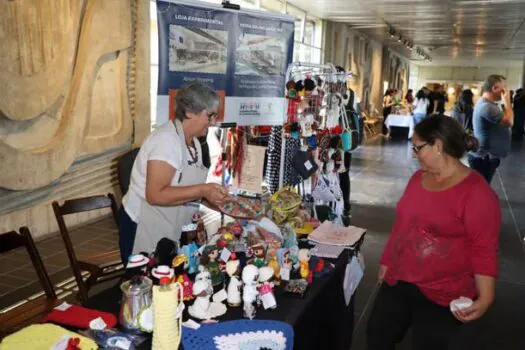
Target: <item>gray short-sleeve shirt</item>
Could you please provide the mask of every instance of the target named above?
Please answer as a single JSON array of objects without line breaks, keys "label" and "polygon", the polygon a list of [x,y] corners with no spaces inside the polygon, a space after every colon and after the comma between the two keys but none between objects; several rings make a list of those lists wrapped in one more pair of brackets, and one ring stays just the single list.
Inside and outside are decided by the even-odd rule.
[{"label": "gray short-sleeve shirt", "polygon": [[470,153],[478,157],[484,157],[488,155],[495,158],[503,158],[507,156],[510,147],[511,137],[511,132],[510,128],[500,125],[503,118],[503,112],[496,103],[490,101],[482,96],[477,102],[473,112],[473,124],[474,136],[479,140],[480,146],[479,151]]}]

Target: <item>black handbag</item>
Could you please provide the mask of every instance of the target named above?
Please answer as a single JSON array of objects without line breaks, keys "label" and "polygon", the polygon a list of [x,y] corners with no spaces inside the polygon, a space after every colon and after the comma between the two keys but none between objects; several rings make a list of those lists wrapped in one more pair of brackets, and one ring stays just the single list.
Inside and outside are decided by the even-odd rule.
[{"label": "black handbag", "polygon": [[312,175],[318,170],[318,165],[308,152],[304,151],[297,151],[294,156],[292,160],[292,166],[303,179],[308,179]]}]

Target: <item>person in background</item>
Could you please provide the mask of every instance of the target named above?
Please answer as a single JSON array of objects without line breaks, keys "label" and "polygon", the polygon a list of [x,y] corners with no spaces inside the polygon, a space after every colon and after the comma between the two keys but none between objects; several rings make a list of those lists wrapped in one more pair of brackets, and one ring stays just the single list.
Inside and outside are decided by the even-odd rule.
[{"label": "person in background", "polygon": [[433,95],[433,109],[432,114],[435,114],[444,115],[446,102],[448,102],[448,98],[445,94],[443,85],[439,85],[436,91]]},{"label": "person in background", "polygon": [[409,89],[406,94],[405,99],[408,105],[412,105],[414,102],[413,90],[411,89]]},{"label": "person in background", "polygon": [[[476,349],[470,345],[476,335],[462,330],[463,324],[481,318],[493,302],[495,295],[495,279],[498,269],[498,248],[501,225],[501,210],[498,196],[480,175],[463,164],[460,160],[466,152],[476,149],[478,142],[473,136],[467,134],[458,122],[446,116],[433,116],[425,119],[415,127],[412,150],[422,167],[411,178],[397,206],[395,222],[381,258],[378,278],[381,285],[369,318],[367,332],[367,350],[381,350],[394,349],[396,343],[401,342],[408,328],[412,327],[413,349],[435,350]],[[462,295],[473,300],[473,305],[459,312],[450,312],[449,303]]]},{"label": "person in background", "polygon": [[512,140],[519,141],[523,140],[524,131],[525,125],[525,90],[520,88],[516,92],[513,102],[514,124],[512,128]]},{"label": "person in background", "polygon": [[472,133],[472,118],[474,105],[473,100],[473,92],[469,89],[464,89],[460,94],[457,102],[454,107],[452,111],[452,118],[458,121],[464,128],[468,133]]},{"label": "person in background", "polygon": [[433,94],[431,92],[427,87],[423,87],[422,89],[425,94],[425,95],[429,101],[429,105],[427,108],[427,116],[429,116],[433,114],[434,104]]},{"label": "person in background", "polygon": [[392,113],[393,107],[395,104],[395,102],[393,98],[393,90],[388,88],[384,95],[383,102],[383,117],[384,115],[382,130],[383,135],[387,135],[388,137],[389,131],[389,130],[386,124],[388,116]]},{"label": "person in background", "polygon": [[470,167],[482,174],[489,184],[491,181],[502,159],[506,157],[510,148],[511,134],[510,130],[514,123],[514,118],[513,109],[509,107],[502,110],[497,103],[503,99],[506,106],[511,106],[510,95],[505,89],[505,77],[498,75],[490,75],[485,80],[482,87],[482,95],[475,105],[473,113],[473,126],[474,136],[480,141],[480,147],[478,151],[470,152],[468,156],[468,160]]},{"label": "person in background", "polygon": [[514,90],[510,90],[510,99],[512,107],[514,103],[514,97],[515,95]]},{"label": "person in background", "polygon": [[119,242],[122,261],[126,264],[129,256],[134,252],[152,252],[160,239],[166,237],[175,241],[179,240],[182,226],[190,222],[194,213],[198,210],[200,201],[211,207],[215,207],[226,198],[227,192],[221,185],[206,183],[208,170],[202,162],[210,162],[203,158],[203,151],[198,138],[206,136],[208,129],[217,116],[219,104],[218,95],[207,86],[197,81],[193,81],[182,87],[175,97],[175,119],[162,125],[150,134],[142,145],[132,168],[129,190],[124,196],[119,214]]},{"label": "person in background", "polygon": [[413,115],[414,121],[414,125],[416,125],[420,122],[425,118],[427,114],[427,110],[430,103],[430,102],[425,93],[423,90],[419,90],[417,94],[416,93],[416,98],[413,104],[414,106]]}]

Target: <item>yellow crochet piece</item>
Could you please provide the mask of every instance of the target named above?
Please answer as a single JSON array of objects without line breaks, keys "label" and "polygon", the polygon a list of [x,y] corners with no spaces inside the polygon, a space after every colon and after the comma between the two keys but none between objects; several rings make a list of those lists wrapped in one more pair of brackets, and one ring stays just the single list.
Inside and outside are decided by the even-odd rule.
[{"label": "yellow crochet piece", "polygon": [[19,331],[4,338],[0,344],[0,350],[20,350],[24,349],[39,350],[49,350],[56,344],[66,335],[73,338],[79,338],[80,342],[79,347],[83,350],[93,350],[98,349],[97,344],[92,340],[73,332],[67,330],[59,326],[51,324],[35,324],[24,328]]},{"label": "yellow crochet piece", "polygon": [[176,318],[178,306],[183,302],[183,289],[181,283],[171,283],[167,289],[157,286],[153,286],[153,302],[154,324],[152,347],[153,350],[165,350],[178,349],[181,339],[182,315],[178,318]]}]

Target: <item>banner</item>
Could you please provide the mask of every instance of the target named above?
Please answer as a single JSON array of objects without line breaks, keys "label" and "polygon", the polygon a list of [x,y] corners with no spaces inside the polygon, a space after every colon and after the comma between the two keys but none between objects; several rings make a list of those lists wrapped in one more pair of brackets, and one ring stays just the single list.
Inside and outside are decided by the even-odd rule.
[{"label": "banner", "polygon": [[208,3],[179,1],[157,0],[157,9],[159,40],[159,77],[157,103],[157,115],[169,115],[170,119],[174,119],[174,98],[179,88],[189,81],[198,80],[208,84],[220,95],[219,121],[235,122],[239,125],[280,125],[284,123],[286,111],[285,88],[286,69],[293,56],[294,18],[288,15],[272,14],[258,11],[232,10]]}]

